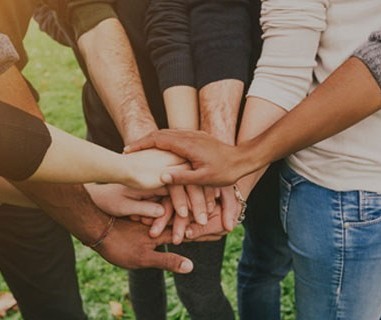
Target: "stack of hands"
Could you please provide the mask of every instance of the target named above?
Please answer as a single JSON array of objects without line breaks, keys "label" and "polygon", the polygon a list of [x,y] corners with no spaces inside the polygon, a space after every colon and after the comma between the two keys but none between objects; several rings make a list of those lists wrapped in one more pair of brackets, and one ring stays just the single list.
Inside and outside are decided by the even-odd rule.
[{"label": "stack of hands", "polygon": [[[140,267],[158,267],[177,272],[186,273],[191,271],[193,267],[192,262],[182,257],[181,259],[170,253],[161,253],[154,251],[155,247],[164,243],[180,244],[185,241],[212,241],[217,240],[232,230],[240,221],[242,206],[233,186],[213,187],[208,185],[184,184],[172,184],[165,179],[172,179],[172,175],[177,173],[196,172],[192,169],[194,164],[182,157],[171,152],[156,149],[154,145],[148,144],[146,150],[141,151],[153,136],[149,136],[125,148],[126,158],[133,167],[135,179],[134,188],[119,184],[87,184],[86,188],[95,204],[103,211],[116,218],[112,227],[99,245],[94,249],[112,263],[131,268]],[[131,245],[126,251],[126,255],[134,257],[131,261],[136,261],[137,257],[141,258],[135,263],[126,266],[122,260],[119,264],[107,247],[108,243],[115,245],[117,234],[114,229],[123,228],[125,224],[130,224],[128,232]],[[148,248],[146,256],[143,248],[146,243]],[[166,259],[161,259],[163,254],[167,255]],[[122,256],[119,251],[116,256]]]}]

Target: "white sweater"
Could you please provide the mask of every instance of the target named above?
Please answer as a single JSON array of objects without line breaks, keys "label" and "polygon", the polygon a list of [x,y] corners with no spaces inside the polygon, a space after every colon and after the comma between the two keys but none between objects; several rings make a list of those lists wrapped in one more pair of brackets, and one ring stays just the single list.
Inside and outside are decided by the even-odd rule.
[{"label": "white sweater", "polygon": [[[261,21],[264,33],[264,46],[248,96],[255,96],[268,100],[289,111],[351,55],[354,50],[367,39],[371,32],[381,27],[381,0],[263,0]],[[297,172],[311,181],[325,187],[339,191],[362,190],[381,192],[381,112],[377,112],[343,132],[292,155],[288,159],[288,164]]]}]

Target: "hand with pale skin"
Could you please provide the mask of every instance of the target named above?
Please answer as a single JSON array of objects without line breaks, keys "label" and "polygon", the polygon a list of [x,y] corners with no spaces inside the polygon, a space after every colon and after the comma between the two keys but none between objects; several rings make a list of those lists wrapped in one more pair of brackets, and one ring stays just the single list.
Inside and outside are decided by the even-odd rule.
[{"label": "hand with pale skin", "polygon": [[[141,221],[145,224],[150,226],[149,235],[154,238],[160,236],[163,231],[170,225],[172,228],[172,242],[175,244],[179,244],[185,240],[206,241],[212,241],[217,240],[235,228],[238,223],[238,219],[241,209],[240,205],[236,199],[233,191],[234,199],[225,200],[221,197],[217,199],[217,203],[212,212],[208,214],[208,222],[205,224],[199,224],[190,216],[184,218],[175,214],[171,200],[167,197],[162,199],[162,203],[165,209],[165,213],[160,217],[153,219],[148,219],[142,218]],[[226,217],[231,218],[230,227],[226,229]],[[227,211],[233,213],[228,215],[222,213]],[[231,204],[237,204],[232,206]]]},{"label": "hand with pale skin", "polygon": [[[201,224],[207,224],[207,213],[211,213],[214,208],[215,202],[215,196],[214,189],[212,188],[193,185],[172,185],[167,188],[172,201],[174,210],[180,217],[185,218],[189,215],[190,211],[197,222]],[[139,181],[145,181],[144,187],[150,185],[154,188],[164,184],[160,179],[160,174],[165,170],[171,168],[171,169],[182,170],[190,166],[183,159],[171,153],[155,149],[145,150],[147,153],[143,162],[141,153],[132,153],[127,155],[126,158],[131,161],[131,156],[140,162],[136,161],[141,168],[135,168],[134,172],[139,173]],[[136,188],[142,188],[143,185],[137,185]]]},{"label": "hand with pale skin", "polygon": [[151,190],[141,190],[135,189],[119,184],[86,184],[85,187],[95,204],[102,210],[107,213],[116,217],[124,217],[133,215],[137,215],[143,217],[158,218],[164,214],[164,207],[157,201],[168,194],[168,190],[164,187]]}]

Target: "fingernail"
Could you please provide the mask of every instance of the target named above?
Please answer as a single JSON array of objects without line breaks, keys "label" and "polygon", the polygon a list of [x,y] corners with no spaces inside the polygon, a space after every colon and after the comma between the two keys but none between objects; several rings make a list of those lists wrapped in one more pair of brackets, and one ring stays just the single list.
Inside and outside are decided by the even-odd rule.
[{"label": "fingernail", "polygon": [[213,202],[208,202],[207,207],[209,213],[212,213],[214,211],[215,203]]},{"label": "fingernail", "polygon": [[187,217],[188,215],[188,208],[185,206],[183,206],[179,208],[178,213],[181,217]]},{"label": "fingernail", "polygon": [[155,235],[159,232],[159,228],[155,226],[151,228],[150,231],[151,234]]},{"label": "fingernail", "polygon": [[173,180],[172,176],[168,173],[164,173],[161,175],[161,179],[163,183],[170,184],[174,181]]},{"label": "fingernail", "polygon": [[125,152],[123,153],[128,153],[131,149],[131,147],[129,146],[125,146],[123,150]]},{"label": "fingernail", "polygon": [[206,225],[208,221],[208,217],[207,217],[206,213],[201,213],[198,218],[198,223],[202,225]]},{"label": "fingernail", "polygon": [[191,272],[193,268],[193,263],[189,260],[187,259],[183,261],[180,265],[180,269],[179,271],[183,273],[187,273]]},{"label": "fingernail", "polygon": [[174,234],[173,237],[173,244],[180,244],[182,239],[181,238],[178,234]]},{"label": "fingernail", "polygon": [[161,216],[165,213],[165,209],[161,206],[157,206],[157,208],[155,210],[154,215],[157,217]]},{"label": "fingernail", "polygon": [[187,229],[185,233],[186,237],[186,238],[191,239],[193,235],[193,231],[191,229]]}]

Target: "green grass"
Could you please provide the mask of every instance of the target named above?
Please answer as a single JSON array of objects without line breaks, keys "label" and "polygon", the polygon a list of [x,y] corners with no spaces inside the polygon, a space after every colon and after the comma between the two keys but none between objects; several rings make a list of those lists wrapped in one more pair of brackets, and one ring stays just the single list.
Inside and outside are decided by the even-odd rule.
[{"label": "green grass", "polygon": [[[81,106],[81,90],[84,79],[82,74],[78,67],[71,50],[55,43],[39,31],[36,25],[32,24],[25,43],[29,53],[30,62],[24,72],[26,76],[40,93],[40,105],[48,121],[53,124],[77,136],[84,137],[85,130]],[[120,319],[134,319],[129,300],[126,272],[107,263],[91,250],[82,246],[79,242],[75,241],[77,261],[77,269],[84,306],[90,320],[104,320],[113,319],[110,312],[109,301],[119,301],[123,306],[124,316]],[[235,310],[237,305],[236,296],[236,272],[237,264],[241,251],[241,243],[243,235],[243,230],[240,226],[228,238],[222,275],[223,279],[223,287]],[[188,319],[186,312],[178,300],[171,275],[167,274],[168,304],[168,320]],[[293,280],[290,274],[283,283],[282,310],[282,320],[294,320]],[[19,312],[13,312],[3,319],[12,320],[21,319]],[[0,277],[0,291],[7,290],[6,284]]]}]

